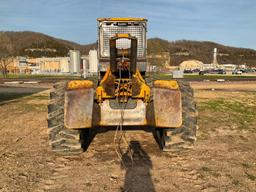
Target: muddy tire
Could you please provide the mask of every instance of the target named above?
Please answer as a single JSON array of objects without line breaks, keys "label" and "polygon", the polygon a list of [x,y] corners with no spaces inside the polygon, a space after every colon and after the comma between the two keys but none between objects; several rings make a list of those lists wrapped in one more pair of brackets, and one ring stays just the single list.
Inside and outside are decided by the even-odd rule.
[{"label": "muddy tire", "polygon": [[196,104],[194,100],[194,97],[193,90],[187,81],[178,81],[182,97],[182,118],[183,122],[181,127],[179,128],[161,129],[156,129],[156,137],[159,145],[163,151],[179,151],[192,148],[194,143],[196,140],[196,131],[198,127],[197,122],[198,113],[196,108]]},{"label": "muddy tire", "polygon": [[59,82],[54,85],[53,88],[50,93],[50,103],[48,106],[48,134],[50,146],[51,146],[53,151],[59,154],[67,155],[74,154],[79,154],[83,152],[81,134],[82,132],[79,130],[73,130],[65,128],[64,123],[64,97],[66,82]]}]

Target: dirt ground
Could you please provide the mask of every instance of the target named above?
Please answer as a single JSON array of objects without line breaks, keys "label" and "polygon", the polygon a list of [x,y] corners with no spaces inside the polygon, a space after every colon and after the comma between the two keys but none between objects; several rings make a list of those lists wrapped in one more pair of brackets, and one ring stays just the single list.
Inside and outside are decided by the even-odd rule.
[{"label": "dirt ground", "polygon": [[182,191],[256,191],[256,82],[236,82],[228,83],[196,82],[191,84],[195,89],[195,96],[199,112],[199,122],[198,139],[194,147],[191,151],[179,153],[161,153],[151,133],[140,131],[132,131],[126,132],[127,140],[134,153],[132,160],[127,151],[128,147],[124,144],[121,146],[123,151],[122,155],[123,165],[117,155],[113,143],[114,132],[101,133],[96,136],[86,152],[78,156],[62,156],[54,154],[48,145],[47,132],[47,107],[49,90],[0,104],[0,192],[44,191],[55,192],[71,191],[78,192],[91,191],[95,192],[104,191],[148,192],[155,191],[159,192]]}]

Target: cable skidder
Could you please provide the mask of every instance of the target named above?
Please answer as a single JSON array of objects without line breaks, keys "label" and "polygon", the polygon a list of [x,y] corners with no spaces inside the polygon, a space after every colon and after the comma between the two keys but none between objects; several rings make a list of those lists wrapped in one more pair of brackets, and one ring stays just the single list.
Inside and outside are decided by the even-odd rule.
[{"label": "cable skidder", "polygon": [[146,56],[147,40],[146,42],[147,20],[142,18],[102,18],[98,20],[98,30],[99,34],[98,45],[99,73],[98,82],[94,83],[89,80],[73,80],[55,85],[51,93],[51,101],[49,107],[48,123],[49,127],[49,135],[50,143],[54,151],[64,154],[76,154],[81,152],[86,149],[85,143],[89,143],[91,136],[90,131],[97,129],[112,129],[119,126],[124,130],[142,129],[148,131],[152,131],[161,149],[165,151],[175,150],[179,150],[190,147],[196,139],[197,117],[197,112],[195,103],[193,99],[193,91],[187,82],[172,80],[155,80],[151,86],[146,81],[145,76],[147,63]]}]

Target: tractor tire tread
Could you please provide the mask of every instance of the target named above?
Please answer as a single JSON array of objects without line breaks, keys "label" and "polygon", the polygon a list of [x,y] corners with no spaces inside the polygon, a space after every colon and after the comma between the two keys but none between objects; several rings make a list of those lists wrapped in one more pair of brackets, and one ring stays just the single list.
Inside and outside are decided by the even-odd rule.
[{"label": "tractor tire tread", "polygon": [[170,151],[174,152],[186,150],[190,150],[194,145],[195,140],[196,142],[196,130],[198,129],[197,120],[198,114],[195,101],[194,100],[194,95],[193,90],[188,82],[182,80],[178,80],[179,87],[181,92],[182,106],[182,117],[183,122],[181,127],[169,130],[167,130],[167,137],[171,139],[166,139],[165,144],[163,148],[163,151]]},{"label": "tractor tire tread", "polygon": [[48,131],[49,143],[52,148],[53,151],[59,154],[64,155],[71,155],[71,154],[75,155],[79,154],[83,152],[82,146],[80,138],[81,131],[79,130],[75,130],[67,129],[64,124],[64,97],[66,82],[62,82],[55,83],[54,85],[52,91],[51,89],[50,98],[50,102],[48,106]]}]

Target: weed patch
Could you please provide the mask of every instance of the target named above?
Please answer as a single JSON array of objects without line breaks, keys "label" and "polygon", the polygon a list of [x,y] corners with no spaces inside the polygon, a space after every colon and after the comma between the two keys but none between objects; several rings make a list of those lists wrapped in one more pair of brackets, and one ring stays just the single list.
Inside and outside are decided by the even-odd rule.
[{"label": "weed patch", "polygon": [[201,169],[203,172],[208,173],[215,177],[219,177],[222,175],[217,172],[215,172],[211,169],[209,167],[203,166]]},{"label": "weed patch", "polygon": [[34,99],[47,100],[49,99],[49,96],[45,95],[33,95],[28,98],[30,101],[30,99]]},{"label": "weed patch", "polygon": [[0,102],[12,100],[21,98],[27,96],[31,95],[32,94],[34,93],[1,93],[0,96]]},{"label": "weed patch", "polygon": [[237,186],[238,184],[239,186],[239,181],[237,180],[233,180],[232,183],[233,184]]},{"label": "weed patch", "polygon": [[247,178],[253,181],[255,181],[256,180],[256,176],[253,175],[246,172]]},{"label": "weed patch", "polygon": [[[227,123],[231,123],[235,124],[238,129],[250,129],[250,127],[253,127],[251,123],[255,122],[256,112],[256,105],[247,105],[246,103],[242,103],[237,101],[229,101],[222,99],[215,99],[217,100],[212,100],[200,103],[199,106],[199,111],[203,112],[208,111],[213,114],[214,113],[222,113],[222,118],[214,119],[214,116],[211,117],[212,120],[223,124]],[[252,131],[256,131],[253,128]]]},{"label": "weed patch", "polygon": [[13,113],[16,114],[21,114],[29,112],[42,112],[47,111],[47,105],[41,104],[34,104],[23,102],[18,102],[14,104]]}]

